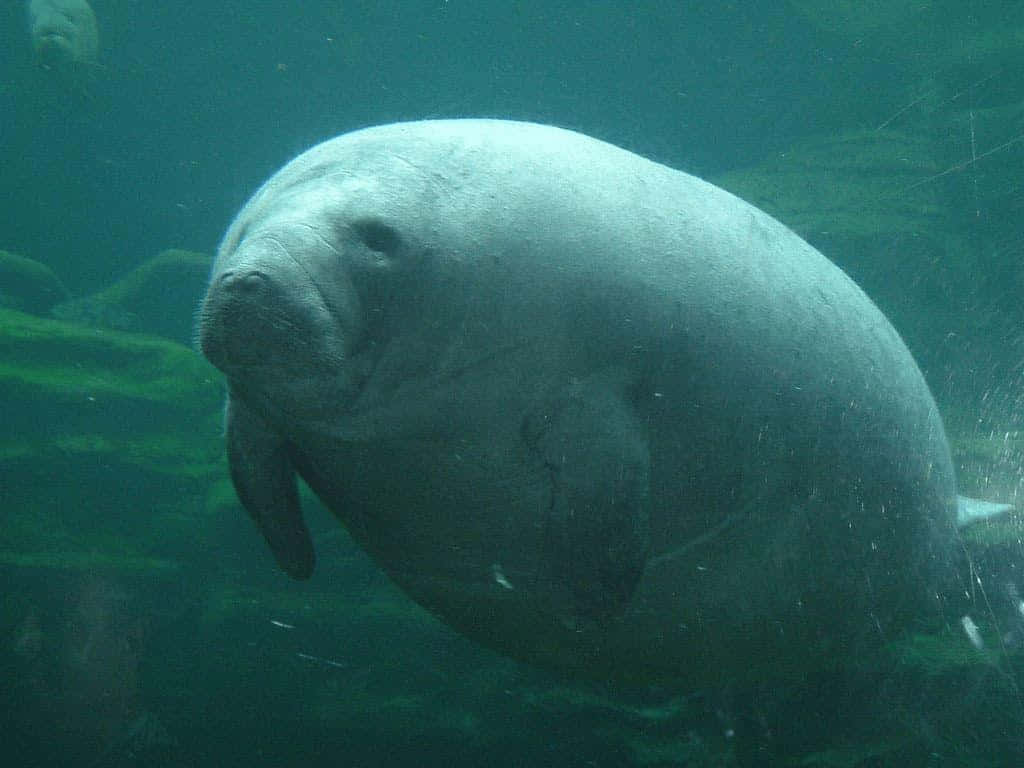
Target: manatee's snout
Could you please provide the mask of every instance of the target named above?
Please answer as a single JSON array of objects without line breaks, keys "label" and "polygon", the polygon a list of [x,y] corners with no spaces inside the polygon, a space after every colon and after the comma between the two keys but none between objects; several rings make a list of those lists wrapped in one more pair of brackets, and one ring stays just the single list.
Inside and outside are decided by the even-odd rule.
[{"label": "manatee's snout", "polygon": [[198,341],[202,352],[213,365],[229,374],[257,368],[276,368],[285,379],[275,375],[275,381],[339,379],[344,377],[348,349],[357,333],[356,310],[358,305],[342,277],[318,266],[316,251],[301,244],[286,244],[282,234],[271,237],[257,237],[244,242],[235,250],[223,256],[224,263],[215,269],[199,317]]},{"label": "manatee's snout", "polygon": [[243,268],[224,271],[215,277],[211,284],[202,308],[199,339],[202,352],[214,365],[223,370],[267,362],[274,350],[279,350],[289,342],[288,336],[295,330],[295,322],[288,319],[286,311],[287,297],[268,270],[257,268]]},{"label": "manatee's snout", "polygon": [[51,27],[46,29],[38,31],[34,39],[34,51],[39,61],[45,64],[53,64],[66,59],[70,59],[73,55],[73,47],[70,30]]}]

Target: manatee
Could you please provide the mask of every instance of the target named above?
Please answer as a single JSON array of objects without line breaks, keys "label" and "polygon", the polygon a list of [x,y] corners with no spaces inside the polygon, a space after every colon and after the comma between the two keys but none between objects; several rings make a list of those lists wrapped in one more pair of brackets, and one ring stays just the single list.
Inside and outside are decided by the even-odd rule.
[{"label": "manatee", "polygon": [[34,51],[38,61],[45,67],[71,72],[78,68],[95,64],[98,50],[98,32],[95,14],[86,0],[30,0],[28,4],[29,27]]},{"label": "manatee", "polygon": [[274,174],[239,212],[220,245],[199,317],[200,350],[227,377],[226,440],[233,485],[283,571],[302,580],[314,571],[314,550],[296,492],[300,477],[403,590],[465,636],[520,660],[572,674],[631,681],[672,680],[702,684],[738,679],[798,678],[811,669],[870,652],[899,632],[958,616],[958,523],[993,510],[958,501],[955,473],[939,412],[917,364],[885,316],[845,273],[775,219],[709,183],[576,132],[536,124],[495,120],[437,120],[384,125],[342,135],[306,151]]}]

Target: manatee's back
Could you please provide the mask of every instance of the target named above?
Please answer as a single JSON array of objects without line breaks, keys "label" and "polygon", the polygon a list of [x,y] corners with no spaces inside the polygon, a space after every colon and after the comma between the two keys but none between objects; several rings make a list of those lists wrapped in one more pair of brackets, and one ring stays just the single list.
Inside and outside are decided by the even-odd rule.
[{"label": "manatee's back", "polygon": [[[694,403],[713,413],[711,427],[727,427],[734,458],[744,439],[763,445],[742,456],[766,455],[772,446],[786,454],[801,446],[812,453],[791,459],[805,472],[816,456],[831,478],[844,471],[833,463],[846,458],[858,483],[868,484],[878,465],[892,462],[900,474],[928,476],[945,512],[954,509],[953,473],[940,419],[926,383],[901,338],[881,312],[847,275],[778,221],[719,188],[606,143],[549,126],[498,120],[454,120],[401,123],[346,134],[306,153],[294,170],[296,177],[334,173],[375,179],[370,201],[375,215],[394,213],[424,250],[477,276],[481,297],[491,290],[493,264],[500,261],[503,279],[528,292],[534,305],[562,315],[586,305],[586,326],[562,327],[587,348],[592,367],[641,360],[659,397],[646,404],[651,420],[683,421],[692,431]],[[487,295],[491,315],[512,298],[503,290]]]}]

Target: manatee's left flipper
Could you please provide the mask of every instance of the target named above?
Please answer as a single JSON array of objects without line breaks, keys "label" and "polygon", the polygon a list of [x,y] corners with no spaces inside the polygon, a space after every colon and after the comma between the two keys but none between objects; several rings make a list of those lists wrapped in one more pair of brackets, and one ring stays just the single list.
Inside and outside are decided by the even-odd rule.
[{"label": "manatee's left flipper", "polygon": [[303,519],[297,491],[296,476],[289,454],[287,442],[258,415],[236,396],[229,396],[226,415],[227,449],[232,480],[239,498],[265,538],[279,566],[294,579],[306,579],[313,573],[314,553],[310,536]]},{"label": "manatee's left flipper", "polygon": [[600,622],[621,615],[631,598],[645,566],[649,547],[650,461],[647,440],[635,415],[625,374],[618,373],[596,376],[568,387],[526,419],[522,428],[525,445],[537,453],[552,475],[552,501],[547,523],[547,561],[553,577],[568,586],[575,618]]}]

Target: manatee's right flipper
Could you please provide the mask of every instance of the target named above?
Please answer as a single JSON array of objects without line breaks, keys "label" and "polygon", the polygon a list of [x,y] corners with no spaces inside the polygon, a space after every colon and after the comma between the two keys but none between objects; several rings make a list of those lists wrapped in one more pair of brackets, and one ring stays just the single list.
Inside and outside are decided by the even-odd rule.
[{"label": "manatee's right flipper", "polygon": [[608,372],[570,385],[527,418],[523,426],[523,439],[551,472],[552,496],[547,522],[547,556],[551,574],[569,589],[574,617],[562,617],[602,623],[621,615],[627,607],[645,567],[649,550],[650,462],[647,439],[638,423],[630,398],[626,373]]},{"label": "manatee's right flipper", "polygon": [[311,575],[314,567],[314,554],[310,536],[303,519],[297,491],[296,477],[285,440],[239,398],[232,395],[228,398],[226,418],[228,456],[232,480],[241,503],[253,518],[268,544],[279,566],[290,576],[297,579],[305,579]]}]

